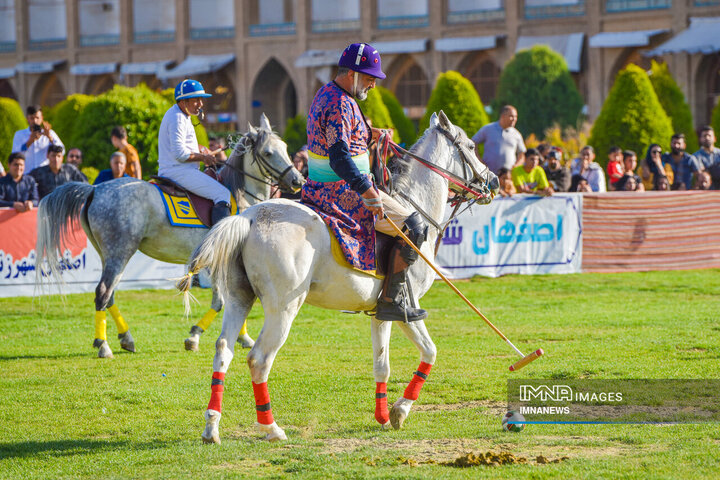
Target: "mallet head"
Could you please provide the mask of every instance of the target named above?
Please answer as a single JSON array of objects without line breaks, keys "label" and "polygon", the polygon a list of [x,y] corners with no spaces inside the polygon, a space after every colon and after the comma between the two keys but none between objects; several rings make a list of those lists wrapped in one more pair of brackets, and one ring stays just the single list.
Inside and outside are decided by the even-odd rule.
[{"label": "mallet head", "polygon": [[536,359],[543,355],[544,353],[543,349],[539,349],[527,355],[514,364],[509,367],[509,371],[516,371],[520,369]]}]

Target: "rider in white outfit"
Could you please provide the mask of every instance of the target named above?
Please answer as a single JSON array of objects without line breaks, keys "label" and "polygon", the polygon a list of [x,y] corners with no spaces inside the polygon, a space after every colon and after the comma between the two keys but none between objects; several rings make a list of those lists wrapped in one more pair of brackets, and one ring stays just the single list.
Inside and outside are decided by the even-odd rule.
[{"label": "rider in white outfit", "polygon": [[167,111],[160,126],[158,147],[159,151],[159,175],[171,179],[184,188],[202,197],[210,199],[214,202],[212,214],[213,225],[226,216],[230,215],[230,191],[220,183],[199,170],[199,163],[202,162],[206,165],[214,165],[217,159],[204,147],[199,147],[191,117],[202,113],[203,99],[212,95],[205,92],[203,86],[195,80],[185,79],[175,87],[176,104]]}]

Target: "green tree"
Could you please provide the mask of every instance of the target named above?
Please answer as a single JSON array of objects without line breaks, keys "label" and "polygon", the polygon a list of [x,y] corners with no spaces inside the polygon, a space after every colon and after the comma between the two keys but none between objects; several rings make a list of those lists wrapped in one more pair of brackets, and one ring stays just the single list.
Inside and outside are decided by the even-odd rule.
[{"label": "green tree", "polygon": [[451,122],[462,129],[470,136],[474,135],[481,127],[489,122],[489,118],[478,94],[471,82],[456,71],[447,71],[439,75],[427,105],[425,113],[420,122],[418,131],[421,135],[428,127],[431,115],[442,110]]},{"label": "green tree", "polygon": [[76,132],[78,131],[80,115],[85,106],[92,101],[95,97],[83,94],[73,94],[46,111],[44,116],[52,126],[53,129],[58,135],[65,145],[66,150],[72,148],[76,145],[77,139]]},{"label": "green tree", "polygon": [[409,147],[415,143],[417,136],[413,122],[405,115],[403,108],[393,93],[389,90],[381,86],[377,86],[376,88],[380,94],[383,102],[387,108],[393,123],[400,138],[400,141],[404,142]]},{"label": "green tree", "polygon": [[291,118],[288,118],[283,135],[283,139],[287,145],[288,151],[290,155],[294,155],[303,145],[307,144],[307,121],[306,116],[301,114]]},{"label": "green tree", "polygon": [[[110,141],[110,132],[114,126],[121,125],[127,129],[129,142],[138,150],[143,171],[146,177],[157,172],[158,146],[158,132],[164,113],[173,105],[163,95],[150,89],[144,83],[132,88],[117,85],[111,90],[93,99],[81,110],[77,123],[77,127],[72,138],[75,145],[84,151],[84,166],[96,167],[100,170],[107,168],[110,156],[114,149]],[[195,127],[199,144],[207,145],[207,133],[200,124]],[[198,122],[193,118],[193,124]]]},{"label": "green tree", "polygon": [[671,120],[674,133],[684,133],[686,137],[687,151],[692,153],[698,150],[699,146],[698,137],[693,125],[692,113],[683,93],[671,75],[668,66],[666,62],[658,63],[653,60],[651,63],[650,80],[656,94],[665,112]]},{"label": "green tree", "polygon": [[556,124],[562,128],[578,126],[578,122],[584,102],[571,76],[564,58],[546,46],[536,46],[529,49],[518,52],[505,66],[500,76],[496,98],[494,102],[494,111],[499,112],[503,105],[511,104],[518,110],[518,119],[516,127],[525,137],[532,133],[541,138],[546,130]]},{"label": "green tree", "polygon": [[7,166],[7,159],[12,150],[12,144],[15,132],[28,127],[26,117],[18,102],[10,98],[0,97],[0,133],[0,160],[6,168]]},{"label": "green tree", "polygon": [[367,100],[361,101],[357,101],[366,119],[370,120],[374,128],[389,129],[394,129],[393,141],[400,142],[400,136],[393,122],[392,118],[388,109],[383,101],[382,96],[378,90],[374,88],[368,92]]},{"label": "green tree", "polygon": [[672,124],[662,107],[647,75],[640,67],[631,64],[618,73],[614,83],[593,126],[590,141],[598,153],[597,158],[600,164],[608,162],[604,154],[611,146],[616,145],[624,149],[634,150],[640,156],[644,155],[645,149],[652,143],[657,143],[667,149],[673,132]]}]

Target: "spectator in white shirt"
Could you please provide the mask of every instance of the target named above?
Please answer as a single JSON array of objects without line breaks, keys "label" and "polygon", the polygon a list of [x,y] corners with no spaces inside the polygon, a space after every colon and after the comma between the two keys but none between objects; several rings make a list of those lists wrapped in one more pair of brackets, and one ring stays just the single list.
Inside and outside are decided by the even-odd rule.
[{"label": "spectator in white shirt", "polygon": [[40,105],[32,105],[26,108],[27,119],[29,126],[28,128],[15,132],[12,148],[12,152],[21,152],[25,155],[26,163],[25,174],[29,174],[34,169],[48,164],[47,150],[50,145],[58,145],[64,149],[64,145],[58,136],[51,128],[50,124],[44,121],[42,111]]}]

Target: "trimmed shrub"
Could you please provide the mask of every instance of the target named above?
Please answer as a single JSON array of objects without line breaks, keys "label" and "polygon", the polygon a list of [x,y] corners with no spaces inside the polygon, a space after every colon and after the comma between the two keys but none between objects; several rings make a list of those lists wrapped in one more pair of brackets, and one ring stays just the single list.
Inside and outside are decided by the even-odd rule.
[{"label": "trimmed shrub", "polygon": [[671,75],[666,61],[660,64],[652,60],[649,78],[656,94],[665,112],[671,120],[674,133],[685,133],[686,139],[687,151],[692,153],[699,149],[698,137],[693,125],[692,113],[683,93]]},{"label": "trimmed shrub", "polygon": [[87,166],[89,167],[81,167],[81,171],[87,178],[89,183],[92,185],[95,180],[99,174],[99,170],[97,168]]},{"label": "trimmed shrub", "polygon": [[439,75],[427,105],[426,111],[420,122],[418,131],[422,133],[428,128],[431,115],[436,112],[443,110],[450,121],[464,130],[468,136],[472,136],[484,125],[490,122],[481,100],[472,83],[458,72],[454,71],[447,71]]},{"label": "trimmed shrub", "polygon": [[380,94],[383,102],[387,108],[393,123],[399,136],[401,142],[405,143],[408,147],[415,143],[417,136],[413,122],[406,116],[402,106],[391,91],[381,86],[377,86],[376,88]]},{"label": "trimmed shrub", "polygon": [[389,111],[383,101],[381,94],[377,89],[373,88],[368,93],[367,99],[363,101],[357,101],[366,118],[371,121],[373,128],[393,129],[393,141],[400,142],[400,136],[393,122]]},{"label": "trimmed shrub", "polygon": [[607,162],[606,151],[614,145],[637,152],[640,158],[651,143],[657,143],[664,148],[668,147],[673,131],[671,122],[662,107],[647,75],[640,67],[631,64],[619,72],[591,132],[590,143],[597,152],[597,161],[604,166]]},{"label": "trimmed shrub", "polygon": [[[84,150],[84,165],[102,170],[108,167],[110,156],[114,150],[110,138],[110,132],[115,125],[122,125],[127,129],[129,142],[138,150],[143,172],[146,177],[156,173],[158,168],[158,135],[160,124],[165,113],[172,105],[163,95],[150,89],[144,83],[132,88],[117,85],[111,90],[93,99],[82,109],[77,122],[73,145]],[[199,125],[195,127],[199,145],[207,145],[207,134],[203,126]]]},{"label": "trimmed shrub", "polygon": [[287,148],[290,155],[294,155],[295,152],[299,151],[302,146],[307,144],[307,119],[305,115],[299,115],[287,119],[286,126],[283,135],[283,139],[287,145]]},{"label": "trimmed shrub", "polygon": [[493,110],[498,113],[503,105],[513,105],[518,111],[517,129],[525,136],[533,133],[540,138],[546,130],[557,123],[562,129],[569,127],[577,127],[583,104],[583,100],[571,76],[564,58],[546,46],[536,46],[529,49],[520,51],[506,64],[501,74]]},{"label": "trimmed shrub", "polygon": [[85,106],[91,102],[95,97],[83,94],[73,94],[68,97],[47,111],[44,116],[51,124],[53,129],[58,135],[63,142],[67,150],[75,147],[77,140],[77,132],[79,128],[80,115]]},{"label": "trimmed shrub", "polygon": [[28,127],[26,117],[18,102],[10,98],[0,97],[0,133],[0,160],[7,170],[7,161],[8,157],[12,151],[12,144],[15,132]]}]

